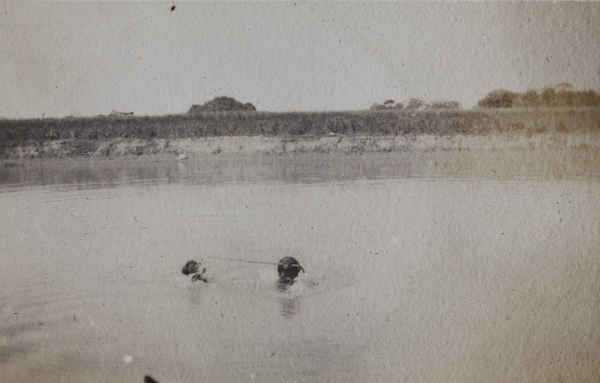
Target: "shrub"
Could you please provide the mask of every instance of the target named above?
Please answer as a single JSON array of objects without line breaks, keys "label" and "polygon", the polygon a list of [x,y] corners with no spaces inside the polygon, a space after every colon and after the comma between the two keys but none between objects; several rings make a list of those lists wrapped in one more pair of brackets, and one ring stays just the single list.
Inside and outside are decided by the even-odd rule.
[{"label": "shrub", "polygon": [[564,107],[596,107],[600,106],[600,94],[593,90],[581,91],[574,91],[569,83],[562,83],[555,87],[549,87],[544,89],[541,93],[535,90],[529,90],[523,93],[519,93],[502,90],[496,90],[490,93],[483,99],[478,102],[479,107],[492,108],[531,107],[545,107],[549,108]]},{"label": "shrub", "polygon": [[503,89],[499,89],[491,92],[478,102],[478,106],[486,108],[508,108],[512,107],[514,102],[517,97],[517,93],[509,91]]},{"label": "shrub", "polygon": [[188,114],[195,114],[209,112],[223,112],[242,111],[246,111],[255,112],[256,110],[253,104],[249,103],[243,104],[232,98],[228,97],[217,97],[210,101],[209,101],[202,105],[194,105],[189,109]]},{"label": "shrub", "polygon": [[411,98],[408,103],[406,107],[408,109],[414,110],[418,110],[424,107],[425,107],[426,103],[422,99],[416,98]]}]

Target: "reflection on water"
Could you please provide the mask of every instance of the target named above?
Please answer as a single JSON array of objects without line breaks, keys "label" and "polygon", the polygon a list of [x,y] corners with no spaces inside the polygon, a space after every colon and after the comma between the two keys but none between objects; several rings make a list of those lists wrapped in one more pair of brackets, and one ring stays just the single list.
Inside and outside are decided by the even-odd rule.
[{"label": "reflection on water", "polygon": [[81,189],[105,188],[125,184],[158,184],[173,183],[196,184],[211,184],[228,182],[241,183],[258,181],[299,182],[306,183],[361,179],[375,179],[385,177],[409,177],[412,172],[411,161],[390,161],[391,157],[346,156],[322,155],[316,156],[306,154],[282,157],[277,157],[264,155],[246,156],[212,156],[178,161],[170,157],[146,158],[90,159],[73,159],[63,160],[57,159],[26,161],[17,165],[0,166],[0,186],[11,187],[47,185],[58,185]]},{"label": "reflection on water", "polygon": [[278,281],[276,285],[280,293],[278,298],[280,306],[280,310],[281,314],[284,318],[290,318],[299,313],[300,307],[300,295],[298,295],[299,290],[292,285],[287,285],[283,284]]},{"label": "reflection on water", "polygon": [[80,189],[108,188],[124,184],[160,184],[171,183],[200,184],[265,182],[306,183],[397,178],[449,177],[454,178],[531,179],[599,178],[600,174],[597,168],[590,165],[597,162],[598,153],[581,151],[573,154],[565,150],[559,153],[541,154],[534,151],[507,152],[495,151],[415,151],[384,153],[370,153],[350,155],[341,153],[297,153],[283,156],[257,155],[219,155],[196,157],[181,161],[169,156],[143,157],[64,159],[32,160],[23,162],[5,161],[0,164],[0,191],[26,186],[51,185]]},{"label": "reflection on water", "polygon": [[280,309],[281,313],[284,318],[290,318],[299,313],[300,306],[300,301],[299,297],[292,297],[290,298],[286,297],[282,297],[278,300],[280,300]]}]

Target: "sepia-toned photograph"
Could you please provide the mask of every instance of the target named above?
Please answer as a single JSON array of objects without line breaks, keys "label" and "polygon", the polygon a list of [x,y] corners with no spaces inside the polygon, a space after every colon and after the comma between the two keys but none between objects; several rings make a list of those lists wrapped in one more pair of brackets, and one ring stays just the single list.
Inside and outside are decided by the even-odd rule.
[{"label": "sepia-toned photograph", "polygon": [[600,375],[600,2],[526,2],[134,1],[0,1],[0,381],[12,383],[340,382],[599,382]]}]

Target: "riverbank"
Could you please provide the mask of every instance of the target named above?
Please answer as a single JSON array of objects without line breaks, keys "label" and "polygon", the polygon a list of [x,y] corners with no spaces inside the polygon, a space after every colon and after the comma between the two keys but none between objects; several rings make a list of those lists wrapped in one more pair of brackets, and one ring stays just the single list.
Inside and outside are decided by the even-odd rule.
[{"label": "riverbank", "polygon": [[3,160],[23,160],[39,158],[114,157],[150,155],[172,155],[182,159],[187,157],[226,154],[256,154],[279,155],[294,153],[338,153],[349,154],[403,152],[409,151],[488,150],[513,149],[527,150],[552,149],[558,150],[573,149],[600,149],[600,132],[574,133],[563,133],[557,132],[530,134],[508,132],[473,135],[462,135],[442,136],[430,134],[403,136],[349,136],[332,134],[319,136],[300,136],[278,137],[256,136],[230,136],[174,139],[148,138],[117,138],[91,141],[76,139],[57,140],[38,142],[31,142],[4,148]]},{"label": "riverbank", "polygon": [[405,178],[465,178],[498,180],[519,179],[553,180],[560,179],[600,179],[600,134],[543,134],[529,136],[504,134],[494,135],[440,137],[429,135],[406,137],[350,137],[336,136],[289,138],[259,137],[217,137],[173,140],[151,139],[117,139],[104,142],[99,148],[84,155],[69,155],[73,141],[57,141],[52,144],[15,148],[11,154],[0,161],[0,186],[6,189],[47,185],[77,185],[81,187],[104,187],[133,182],[156,183],[184,183],[199,184],[221,182],[329,182],[362,179]]},{"label": "riverbank", "polygon": [[223,113],[204,113],[197,115],[148,116],[134,117],[86,117],[55,119],[17,120],[0,120],[0,158],[7,159],[135,156],[140,155],[171,154],[177,155],[234,153],[257,154],[280,154],[292,152],[331,152],[352,153],[439,149],[450,150],[521,148],[528,149],[549,145],[559,148],[567,146],[600,145],[600,108],[519,108],[513,109],[442,110],[438,111],[388,110],[381,111],[286,113],[255,112]]}]

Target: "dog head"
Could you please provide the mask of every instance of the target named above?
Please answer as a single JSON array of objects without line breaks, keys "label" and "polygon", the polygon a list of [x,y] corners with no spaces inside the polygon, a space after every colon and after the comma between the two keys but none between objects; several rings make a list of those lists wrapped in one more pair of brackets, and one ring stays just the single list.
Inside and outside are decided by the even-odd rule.
[{"label": "dog head", "polygon": [[189,260],[185,265],[182,270],[183,275],[188,275],[193,274],[198,272],[200,265],[200,263],[196,261],[192,260]]},{"label": "dog head", "polygon": [[300,271],[304,272],[304,269],[294,257],[286,256],[279,261],[277,270],[280,278],[280,282],[284,284],[293,284],[294,280],[298,275]]}]

